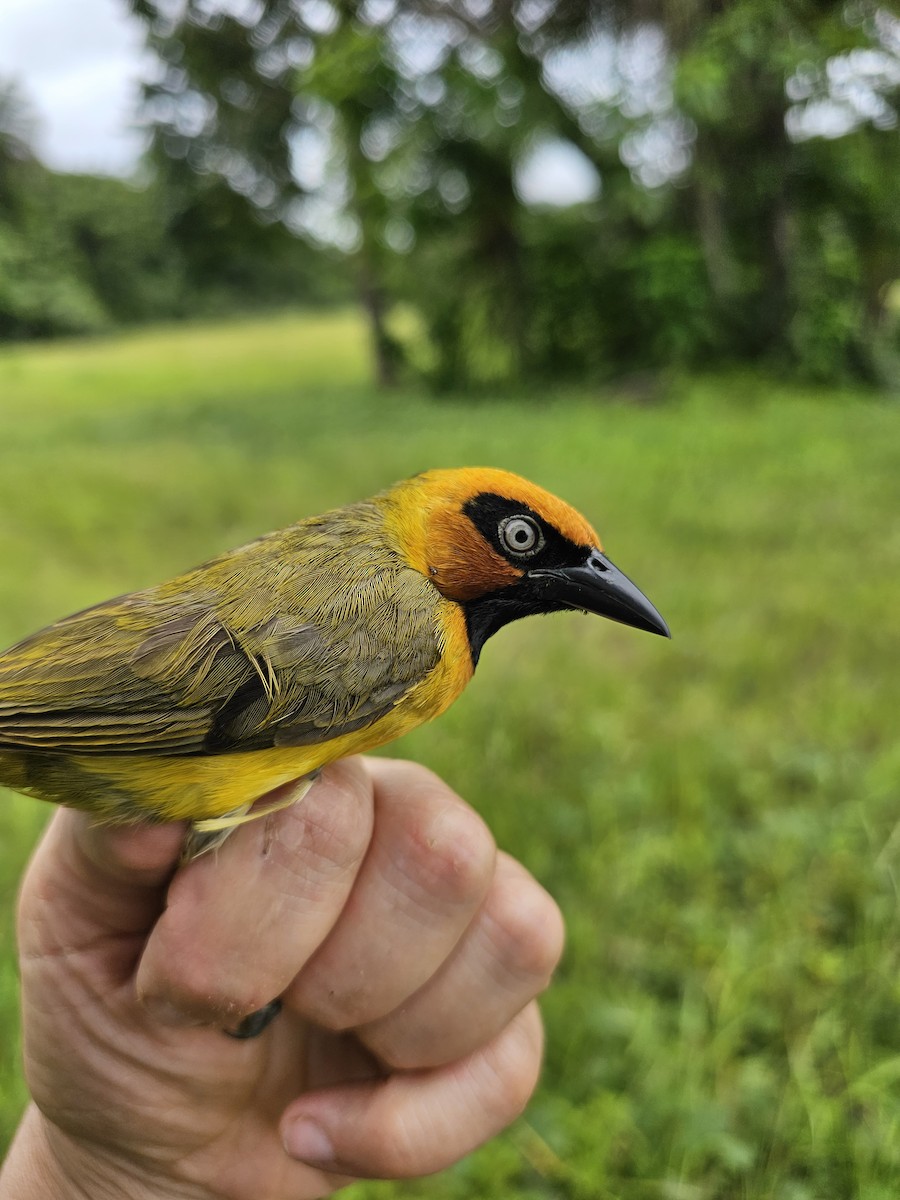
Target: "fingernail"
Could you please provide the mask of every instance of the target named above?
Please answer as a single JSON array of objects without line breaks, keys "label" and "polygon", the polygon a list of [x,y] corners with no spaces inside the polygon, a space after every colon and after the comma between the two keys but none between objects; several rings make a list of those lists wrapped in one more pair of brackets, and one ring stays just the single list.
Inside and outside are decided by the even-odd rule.
[{"label": "fingernail", "polygon": [[330,1139],[321,1126],[306,1117],[300,1117],[287,1126],[283,1135],[283,1143],[286,1151],[291,1157],[314,1166],[331,1166],[334,1161],[334,1148]]}]

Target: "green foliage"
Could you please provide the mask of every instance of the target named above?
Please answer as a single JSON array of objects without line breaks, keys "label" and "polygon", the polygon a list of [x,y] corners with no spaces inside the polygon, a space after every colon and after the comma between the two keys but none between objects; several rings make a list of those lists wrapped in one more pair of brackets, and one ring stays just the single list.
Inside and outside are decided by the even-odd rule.
[{"label": "green foliage", "polygon": [[58,332],[77,333],[93,331],[104,326],[106,318],[102,305],[88,283],[79,277],[67,228],[48,207],[50,174],[32,157],[29,140],[31,131],[27,107],[13,86],[0,84],[0,340]]},{"label": "green foliage", "polygon": [[14,178],[20,199],[5,215],[0,207],[0,337],[9,338],[95,332],[116,324],[155,318],[177,312],[186,283],[177,254],[167,240],[159,194],[114,179],[54,174],[33,161],[21,165]]},{"label": "green foliage", "polygon": [[[461,379],[480,390],[509,383],[523,372],[531,384],[546,379],[603,380],[625,371],[697,365],[720,349],[713,300],[706,281],[701,253],[694,239],[674,229],[665,234],[658,228],[641,240],[636,222],[603,218],[598,212],[575,208],[522,213],[517,222],[520,284],[513,289],[500,271],[488,278],[481,272],[463,226],[423,240],[415,255],[416,272],[405,281],[405,293],[426,326],[425,344],[418,328],[408,340],[408,357],[441,392],[455,387]],[[517,321],[517,340],[511,344],[508,329]],[[435,281],[453,280],[452,287]]]},{"label": "green foliage", "polygon": [[[866,3],[851,11],[841,4],[744,0],[709,12],[691,28],[680,27],[673,69],[674,95],[679,108],[695,125],[693,162],[684,182],[695,197],[695,231],[707,265],[710,288],[721,308],[719,347],[731,356],[771,362],[809,379],[889,378],[888,354],[896,355],[897,331],[884,320],[884,285],[899,269],[900,237],[893,204],[881,205],[884,170],[898,170],[896,78],[878,83],[875,62],[893,58],[882,32],[892,18]],[[876,125],[835,102],[828,78],[859,67],[867,54],[871,65],[870,113],[882,107]],[[809,138],[801,123],[810,102],[831,102],[834,121],[846,121],[843,138]],[[879,242],[854,219],[854,191],[867,196],[870,222],[882,232]],[[672,13],[666,10],[660,19],[674,37]]]},{"label": "green foliage", "polygon": [[[106,315],[91,290],[65,263],[59,252],[69,249],[48,230],[36,231],[32,220],[30,229],[22,230],[0,223],[0,339],[40,336],[52,333],[83,333],[96,331],[107,323]],[[51,233],[45,240],[44,232]]]},{"label": "green foliage", "polygon": [[[569,498],[597,522],[611,557],[645,589],[673,626],[671,644],[575,614],[512,626],[488,644],[473,685],[444,717],[390,749],[432,765],[485,814],[503,847],[520,857],[562,903],[570,935],[566,959],[543,1004],[548,1026],[545,1082],[521,1124],[449,1173],[413,1184],[361,1184],[347,1194],[360,1200],[400,1197],[601,1200],[893,1200],[900,1184],[898,859],[896,714],[900,709],[896,600],[900,579],[900,535],[886,515],[900,508],[900,440],[896,407],[856,393],[793,389],[753,375],[673,377],[667,406],[647,409],[616,390],[546,388],[529,404],[498,390],[477,405],[453,393],[434,406],[419,389],[377,396],[366,382],[365,334],[355,316],[285,317],[0,352],[5,424],[0,456],[0,631],[8,642],[63,613],[163,577],[247,538],[429,466],[490,463],[521,471]],[[0,882],[5,898],[0,975],[2,1124],[9,1133],[24,1100],[15,1069],[16,1005],[10,929],[14,883],[44,813],[38,804],[6,794],[0,812]]]},{"label": "green foliage", "polygon": [[201,176],[201,186],[195,199],[202,199],[202,180],[207,176],[228,181],[234,191],[271,217],[280,216],[285,203],[298,194],[290,168],[290,135],[300,127],[292,111],[293,95],[288,85],[302,47],[291,0],[265,0],[253,16],[248,10],[245,18],[190,0],[177,9],[153,0],[125,0],[131,9],[147,22],[148,44],[162,68],[146,88],[147,112],[154,126],[155,159],[177,190],[190,195],[193,174]]},{"label": "green foliage", "polygon": [[141,188],[116,179],[56,174],[46,170],[30,203],[32,218],[39,231],[35,240],[46,237],[46,229],[56,230],[59,241],[58,262],[67,264],[71,273],[89,293],[103,313],[103,322],[108,325],[160,318],[176,310],[184,283],[178,255],[167,242],[160,192],[153,188]]},{"label": "green foliage", "polygon": [[246,200],[230,190],[221,179],[208,175],[187,186],[157,179],[151,191],[164,216],[164,246],[180,265],[178,300],[161,315],[193,316],[272,309],[300,304],[314,306],[345,302],[351,294],[348,273],[339,255],[314,248],[290,234],[282,224],[260,220],[248,206]]},{"label": "green foliage", "polygon": [[98,332],[119,325],[172,317],[333,302],[347,298],[348,286],[337,256],[319,252],[290,235],[284,225],[259,220],[242,198],[214,176],[179,187],[172,179],[148,176],[141,182],[53,173],[35,160],[29,147],[27,122],[14,90],[0,86],[0,340]]},{"label": "green foliage", "polygon": [[[577,4],[570,0],[508,6],[421,2],[373,5],[270,0],[232,14],[201,1],[126,0],[143,21],[161,68],[146,89],[144,115],[154,134],[143,190],[115,181],[52,177],[30,155],[27,110],[14,90],[0,86],[0,338],[98,331],[118,323],[347,299],[354,285],[369,318],[378,379],[395,383],[410,362],[442,390],[542,383],[564,377],[603,380],[626,372],[745,362],[813,381],[895,382],[900,374],[900,322],[886,301],[900,270],[897,17],[875,1],[756,0]],[[575,146],[598,174],[597,197],[562,213],[529,207],[520,191],[522,166],[542,140]],[[392,311],[416,310],[416,341],[397,339]]]},{"label": "green foliage", "polygon": [[[675,108],[638,115],[640,100],[609,83],[607,102],[576,100],[578,92],[553,91],[535,67],[562,50],[585,49],[591,22],[564,35],[550,4],[538,34],[491,16],[476,24],[434,73],[446,90],[443,101],[415,110],[415,129],[397,141],[395,155],[418,148],[418,173],[423,181],[405,212],[420,241],[399,284],[419,304],[444,363],[441,381],[479,382],[478,358],[484,344],[496,347],[489,361],[506,361],[508,375],[556,377],[561,349],[547,333],[560,327],[573,370],[599,374],[677,364],[766,359],[780,370],[814,379],[883,378],[896,374],[898,330],[884,309],[887,284],[900,273],[900,227],[883,186],[897,174],[896,56],[890,60],[887,14],[862,7],[851,17],[843,6],[746,0],[725,7],[700,5],[689,20],[683,6],[663,4],[617,14],[626,26],[652,18],[666,37]],[[505,194],[495,168],[505,162],[508,179],[536,129],[574,142],[597,167],[605,187],[596,202],[560,217],[514,205],[498,214],[496,197]],[[842,139],[809,139],[797,132],[804,104],[829,98],[829,67],[848,69],[849,54],[860,49],[895,64],[873,88],[871,106],[882,105],[879,128],[856,116]],[[435,256],[429,242],[442,240],[465,274],[455,322],[446,321],[447,298],[429,296],[417,267],[420,253]],[[690,151],[681,174],[647,159],[658,180],[651,190],[642,181],[638,143],[655,132],[660,155],[675,133],[661,134],[661,118],[678,121]],[[495,244],[507,246],[505,271],[479,245],[479,230],[487,219]],[[462,202],[447,199],[440,168],[443,160],[454,162]],[[493,294],[518,298],[518,321],[502,320],[502,305],[484,303]],[[477,68],[478,46],[489,46],[497,61],[487,82]],[[566,222],[580,233],[573,262],[561,236]],[[609,154],[611,144],[636,167],[628,177]],[[576,347],[570,312],[586,316]],[[560,253],[547,257],[540,248],[557,239]],[[457,332],[457,346],[448,347],[448,330]],[[539,221],[547,233],[527,236]],[[519,98],[503,109],[504,92]],[[432,132],[423,144],[422,123]]]},{"label": "green foliage", "polygon": [[137,186],[116,179],[54,174],[32,161],[16,180],[25,197],[14,220],[0,211],[0,339],[97,332],[118,325],[171,317],[263,309],[299,303],[324,303],[347,298],[346,276],[335,256],[313,251],[277,224],[262,225],[240,210],[241,201],[223,185],[207,187],[202,203],[191,200],[173,212],[172,196],[158,183]]},{"label": "green foliage", "polygon": [[867,350],[860,335],[863,308],[859,268],[853,246],[839,215],[831,211],[810,223],[804,234],[817,243],[815,253],[798,257],[794,278],[794,287],[803,298],[792,318],[786,333],[793,351],[810,378],[825,381],[839,377],[870,375],[872,364],[867,361]]}]

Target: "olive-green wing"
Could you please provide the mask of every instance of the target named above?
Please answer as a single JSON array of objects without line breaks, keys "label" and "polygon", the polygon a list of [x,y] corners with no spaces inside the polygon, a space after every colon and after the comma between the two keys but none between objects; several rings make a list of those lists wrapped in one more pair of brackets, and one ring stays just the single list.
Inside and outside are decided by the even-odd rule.
[{"label": "olive-green wing", "polygon": [[313,523],[263,539],[160,587],[111,601],[57,623],[0,655],[0,748],[87,753],[198,754],[320,742],[370,723],[387,711],[437,664],[441,647],[433,585],[378,544],[377,525],[364,532],[348,526]]}]

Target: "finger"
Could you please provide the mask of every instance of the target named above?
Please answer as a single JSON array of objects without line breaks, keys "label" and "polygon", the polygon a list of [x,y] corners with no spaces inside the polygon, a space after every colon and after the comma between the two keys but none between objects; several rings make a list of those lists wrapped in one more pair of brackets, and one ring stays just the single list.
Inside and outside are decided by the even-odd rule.
[{"label": "finger", "polygon": [[395,1069],[414,1069],[454,1062],[495,1037],[526,1005],[547,987],[563,951],[564,927],[559,908],[551,897],[518,862],[501,852],[490,891],[478,915],[441,969],[414,995],[386,1017],[356,1030],[357,1036],[382,1061]]},{"label": "finger", "polygon": [[319,1025],[336,1030],[351,1028],[389,1013],[420,988],[437,971],[462,936],[485,897],[492,877],[496,851],[493,839],[481,818],[431,772],[409,763],[372,760],[366,764],[374,779],[375,824],[372,842],[355,887],[331,935],[286,992],[285,1003]]},{"label": "finger", "polygon": [[34,1001],[24,1011],[24,1032],[27,1046],[38,1010],[45,1018],[54,1013],[62,1014],[60,1025],[44,1022],[41,1051],[49,1053],[47,1029],[65,1030],[70,1037],[74,1020],[101,1004],[108,1012],[128,1002],[133,974],[146,936],[164,905],[165,887],[178,855],[183,830],[148,826],[113,830],[94,827],[86,815],[62,809],[54,815],[25,875],[18,904],[18,933],[23,991]]},{"label": "finger", "polygon": [[175,1023],[184,1020],[233,1026],[243,1017],[277,997],[327,936],[344,906],[368,846],[372,825],[372,784],[360,762],[350,760],[331,766],[298,804],[237,830],[217,852],[196,860],[177,873],[170,887],[167,906],[148,942],[137,974],[138,995],[158,1019]]},{"label": "finger", "polygon": [[175,866],[184,832],[183,825],[148,825],[113,828],[96,826],[87,815],[60,809],[53,817],[33,857],[22,886],[19,909],[19,941],[24,955],[46,955],[62,950],[73,954],[86,947],[111,950],[107,966],[117,974],[132,971],[134,964],[133,940],[140,940],[152,926],[162,907],[165,886]]},{"label": "finger", "polygon": [[521,1114],[538,1081],[542,1046],[541,1022],[536,1004],[529,1005],[493,1041],[462,1060],[441,1068],[393,1075],[384,1081],[358,1084],[308,1094],[288,1107],[281,1118],[281,1131],[286,1151],[293,1157],[322,1170],[369,1178],[412,1178],[444,1169],[496,1134]]}]

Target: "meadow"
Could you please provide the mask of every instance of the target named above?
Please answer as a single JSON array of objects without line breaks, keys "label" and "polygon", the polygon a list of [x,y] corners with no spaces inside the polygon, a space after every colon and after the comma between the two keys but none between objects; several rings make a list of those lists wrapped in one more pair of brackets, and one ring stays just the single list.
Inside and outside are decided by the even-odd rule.
[{"label": "meadow", "polygon": [[[0,639],[5,645],[64,613],[163,578],[270,528],[367,494],[427,466],[479,464],[509,467],[566,496],[598,526],[610,557],[640,585],[672,625],[671,643],[575,613],[513,626],[488,643],[474,684],[447,715],[391,749],[430,765],[485,814],[501,845],[523,860],[560,901],[569,928],[566,957],[544,1004],[548,1033],[544,1084],[522,1122],[451,1172],[413,1185],[361,1184],[347,1194],[356,1200],[506,1198],[513,1200],[894,1200],[900,1193],[900,947],[897,886],[900,867],[900,408],[882,397],[789,388],[749,375],[667,381],[656,404],[601,388],[435,399],[412,387],[386,395],[369,387],[366,334],[353,313],[150,330],[109,340],[0,350]],[[16,974],[11,928],[17,879],[48,812],[40,804],[3,792],[0,826],[0,1137],[9,1138],[25,1100],[18,1067]]]}]

